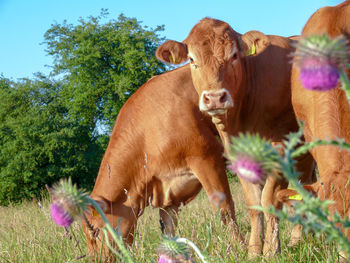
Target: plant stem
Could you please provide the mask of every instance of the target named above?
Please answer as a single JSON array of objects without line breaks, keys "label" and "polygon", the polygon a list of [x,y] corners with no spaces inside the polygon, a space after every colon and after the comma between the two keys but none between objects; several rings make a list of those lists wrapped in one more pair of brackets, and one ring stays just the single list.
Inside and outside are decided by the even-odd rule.
[{"label": "plant stem", "polygon": [[340,75],[340,79],[342,83],[342,89],[343,89],[345,93],[349,104],[350,104],[350,83],[348,78],[347,75],[343,69],[339,70]]}]

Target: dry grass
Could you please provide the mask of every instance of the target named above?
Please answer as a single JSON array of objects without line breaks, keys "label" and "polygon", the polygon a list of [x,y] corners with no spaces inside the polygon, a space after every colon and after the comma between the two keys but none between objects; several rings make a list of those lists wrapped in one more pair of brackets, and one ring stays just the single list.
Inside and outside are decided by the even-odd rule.
[{"label": "dry grass", "polygon": [[[17,207],[0,207],[0,262],[11,262],[15,263],[24,262],[36,263],[47,262],[90,262],[86,256],[87,250],[83,233],[79,222],[73,223],[71,234],[67,234],[64,229],[56,226],[51,219],[49,213],[49,202],[46,198],[42,204],[42,208],[35,202],[26,202]],[[247,260],[247,249],[231,241],[231,231],[221,224],[217,216],[212,213],[205,193],[201,192],[200,196],[191,203],[183,208],[179,216],[179,226],[177,230],[177,235],[192,240],[199,248],[204,249],[209,241],[207,253],[211,256],[213,262],[320,262],[337,262],[336,245],[326,243],[325,238],[317,239],[310,233],[303,242],[295,248],[286,247],[290,237],[291,225],[287,222],[281,222],[281,235],[282,253],[271,259],[259,258],[252,260]],[[132,250],[133,255],[137,262],[156,262],[156,250],[161,238],[159,223],[158,209],[148,208],[139,221],[135,235],[135,240]],[[237,219],[242,232],[246,234],[247,240],[250,227],[242,192],[238,183],[234,182],[231,184],[233,196],[236,204]]]}]

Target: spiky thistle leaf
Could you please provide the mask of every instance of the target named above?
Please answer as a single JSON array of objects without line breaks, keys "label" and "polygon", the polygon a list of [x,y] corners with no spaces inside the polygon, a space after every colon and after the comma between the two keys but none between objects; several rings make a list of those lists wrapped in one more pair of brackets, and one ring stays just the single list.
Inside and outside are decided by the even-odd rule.
[{"label": "spiky thistle leaf", "polygon": [[183,256],[186,258],[188,258],[189,251],[189,247],[185,243],[181,242],[178,242],[176,238],[166,237],[168,236],[163,236],[162,241],[157,250],[159,254],[163,254],[173,259],[180,257],[178,256]]},{"label": "spiky thistle leaf", "polygon": [[321,35],[314,35],[302,38],[296,46],[297,49],[294,55],[296,59],[297,63],[302,63],[307,58],[316,58],[320,60],[325,60],[329,63],[338,66],[343,66],[349,63],[350,59],[349,54],[348,41],[344,36],[340,36],[335,38],[331,38],[325,34]]}]

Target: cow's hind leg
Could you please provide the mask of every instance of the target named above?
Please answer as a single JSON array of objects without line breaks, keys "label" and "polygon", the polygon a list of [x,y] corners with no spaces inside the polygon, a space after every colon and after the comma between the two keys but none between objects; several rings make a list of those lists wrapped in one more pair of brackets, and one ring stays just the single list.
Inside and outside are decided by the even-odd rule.
[{"label": "cow's hind leg", "polygon": [[171,206],[159,209],[160,221],[162,232],[164,234],[168,236],[175,236],[175,230],[177,226],[178,222],[178,206],[174,206],[176,205],[172,206]]}]

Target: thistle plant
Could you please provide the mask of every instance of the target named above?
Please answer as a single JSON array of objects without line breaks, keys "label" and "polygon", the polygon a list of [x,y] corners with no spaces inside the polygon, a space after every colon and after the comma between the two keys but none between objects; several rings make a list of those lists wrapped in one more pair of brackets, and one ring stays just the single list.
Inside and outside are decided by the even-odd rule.
[{"label": "thistle plant", "polygon": [[[277,215],[281,219],[287,219],[294,224],[299,224],[303,225],[306,232],[312,230],[317,235],[325,233],[329,241],[336,241],[343,252],[350,256],[350,242],[336,225],[339,224],[346,228],[350,228],[350,223],[349,219],[344,219],[336,212],[330,216],[328,206],[334,202],[330,200],[322,200],[311,195],[300,183],[298,179],[299,174],[294,170],[295,158],[320,145],[333,145],[350,151],[350,145],[342,139],[326,140],[318,140],[308,143],[301,142],[303,124],[300,123],[300,129],[298,132],[289,134],[283,142],[283,156],[273,149],[271,144],[257,135],[242,135],[232,138],[232,144],[227,158],[231,161],[229,168],[243,178],[254,183],[262,183],[268,170],[278,169],[289,182],[289,186],[299,193],[302,202],[294,202],[295,216],[290,216],[285,206],[283,210],[278,211],[273,207],[266,209],[259,206],[252,208]],[[348,43],[343,36],[332,39],[326,35],[321,36],[312,36],[302,39],[296,47],[295,58],[296,65],[300,68],[300,78],[303,85],[306,89],[320,91],[327,91],[337,87],[340,82],[350,104],[350,89],[349,80],[345,72],[345,68],[350,68],[349,63],[350,61]]]},{"label": "thistle plant", "polygon": [[241,134],[237,137],[232,137],[230,146],[229,151],[226,157],[230,161],[228,168],[239,176],[243,179],[255,184],[262,184],[265,182],[267,174],[273,172],[276,168],[276,160],[279,155],[275,148],[267,140],[262,139],[258,136],[247,134]]},{"label": "thistle plant", "polygon": [[70,226],[73,222],[75,218],[81,216],[87,209],[89,203],[88,199],[88,195],[84,191],[80,190],[74,185],[72,183],[70,178],[67,180],[62,180],[57,184],[53,188],[51,191],[52,203],[50,207],[51,214],[53,219],[57,225],[66,227]]},{"label": "thistle plant", "polygon": [[159,256],[158,263],[173,263],[184,262],[190,260],[189,254],[189,250],[188,246],[184,243],[180,242],[178,242],[176,238],[166,237],[168,236],[163,236],[162,242],[159,246],[157,251]]},{"label": "thistle plant", "polygon": [[337,87],[339,80],[343,83],[342,88],[346,93],[349,101],[350,97],[350,89],[349,82],[346,76],[345,68],[349,66],[350,60],[348,42],[346,38],[342,36],[335,38],[331,38],[325,34],[323,35],[316,35],[307,37],[300,40],[296,47],[297,49],[294,55],[294,60],[296,64],[300,69],[300,78],[303,85],[306,89],[321,91],[326,91]]},{"label": "thistle plant", "polygon": [[[128,251],[125,247],[121,236],[108,221],[104,213],[96,201],[89,197],[87,193],[83,190],[78,189],[76,185],[73,185],[70,178],[67,180],[63,179],[50,190],[52,201],[50,208],[52,217],[56,224],[60,226],[68,227],[71,225],[75,218],[82,216],[87,209],[89,205],[94,207],[104,221],[105,226],[102,230],[106,238],[106,242],[109,248],[124,262],[132,263],[134,261]],[[110,244],[108,234],[109,234],[117,245],[120,251],[116,251],[112,245]]]},{"label": "thistle plant", "polygon": [[[350,221],[342,219],[337,212],[330,221],[328,206],[333,202],[328,200],[323,201],[313,196],[303,188],[298,179],[299,174],[295,171],[294,166],[295,162],[294,158],[319,145],[336,145],[346,149],[350,150],[350,145],[341,140],[336,140],[324,141],[320,140],[314,143],[306,143],[301,146],[296,147],[302,143],[301,139],[302,133],[302,126],[298,132],[289,134],[284,141],[283,150],[284,148],[283,156],[274,150],[270,142],[262,138],[258,135],[249,135],[245,136],[241,134],[237,137],[231,139],[237,146],[233,145],[229,146],[231,150],[228,158],[235,160],[243,153],[246,158],[250,157],[262,164],[266,163],[275,170],[277,169],[289,182],[290,187],[297,191],[303,201],[301,202],[296,202],[294,206],[295,212],[295,216],[290,216],[286,208],[278,212],[273,206],[268,209],[258,206],[251,207],[251,208],[274,214],[281,219],[287,219],[294,224],[299,224],[303,225],[306,232],[312,230],[318,235],[323,233],[327,234],[328,240],[337,242],[344,252],[350,255],[350,243],[344,235],[335,225],[341,223],[345,227],[350,227]],[[266,148],[266,153],[261,150]]]},{"label": "thistle plant", "polygon": [[157,263],[189,263],[194,262],[189,255],[189,247],[191,247],[195,252],[197,256],[201,261],[201,262],[206,263],[206,257],[193,242],[185,238],[174,238],[163,236],[162,242],[159,246],[158,251],[159,258]]},{"label": "thistle plant", "polygon": [[[303,153],[308,149],[321,145],[336,145],[346,149],[350,149],[348,144],[347,144],[342,140],[336,140],[324,141],[320,140],[316,143],[305,143],[304,145],[297,148],[296,146],[301,143],[302,129],[302,124],[300,130],[296,133],[289,134],[284,142],[285,151],[284,156],[278,159],[279,165],[284,176],[288,179],[290,187],[296,190],[301,197],[302,202],[295,202],[294,206],[295,212],[295,216],[289,216],[286,206],[282,211],[277,211],[272,207],[267,211],[275,214],[282,219],[287,219],[294,224],[302,224],[306,232],[313,231],[318,236],[325,233],[328,241],[336,241],[340,248],[348,255],[350,255],[350,242],[342,232],[336,226],[336,224],[342,224],[344,228],[350,226],[350,221],[342,219],[337,212],[331,216],[329,212],[328,206],[334,202],[330,200],[321,200],[317,197],[312,196],[311,194],[303,188],[298,179],[299,174],[295,171],[294,166],[295,163],[294,158]],[[332,216],[332,220],[328,219]]]},{"label": "thistle plant", "polygon": [[225,201],[226,197],[225,194],[219,191],[215,191],[209,196],[209,200],[211,204],[212,203],[216,208],[219,208],[221,204]]},{"label": "thistle plant", "polygon": [[[135,262],[128,251],[125,247],[120,233],[115,230],[109,222],[104,213],[96,201],[93,200],[84,190],[78,189],[76,185],[73,185],[70,178],[67,180],[63,179],[60,181],[50,190],[52,201],[50,208],[52,218],[56,224],[67,228],[73,223],[74,219],[81,217],[88,208],[88,206],[93,206],[102,218],[106,226],[102,230],[105,237],[106,243],[110,250],[120,258],[122,262],[131,263]],[[194,250],[201,261],[205,263],[205,257],[203,254],[193,242],[184,238],[178,238],[174,239],[163,236],[163,240],[158,249],[159,258],[158,263],[170,263],[193,262],[189,255],[189,246]],[[111,236],[115,244],[117,244],[119,251],[115,250],[109,241],[109,235]]]}]

